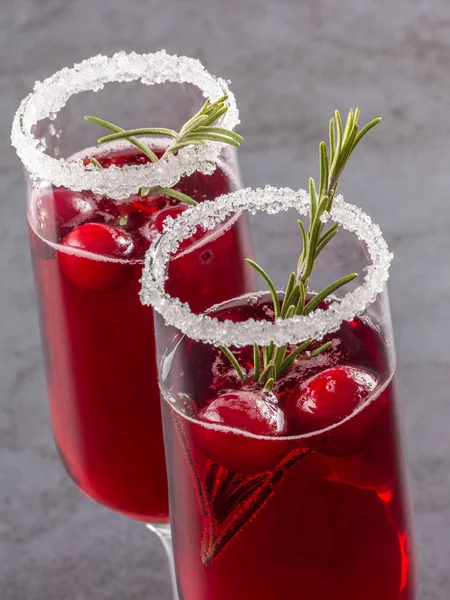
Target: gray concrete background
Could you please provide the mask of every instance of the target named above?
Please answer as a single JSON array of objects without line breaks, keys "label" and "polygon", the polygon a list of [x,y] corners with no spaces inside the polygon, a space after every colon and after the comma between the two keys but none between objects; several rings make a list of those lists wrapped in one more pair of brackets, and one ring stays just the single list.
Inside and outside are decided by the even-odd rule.
[{"label": "gray concrete background", "polygon": [[119,49],[149,51],[165,47],[170,51],[199,57],[215,73],[230,79],[241,108],[245,141],[240,158],[246,184],[305,185],[308,175],[316,172],[316,148],[332,109],[362,105],[364,119],[380,114],[385,120],[355,160],[342,188],[348,199],[363,206],[380,223],[395,254],[390,291],[394,319],[420,558],[421,600],[447,600],[450,596],[450,404],[447,391],[450,372],[449,316],[450,272],[448,267],[450,212],[448,197],[450,149],[450,4],[445,0],[203,0],[17,0],[0,2],[0,182],[3,200],[0,220],[1,318],[0,374],[2,387],[0,413],[0,596],[1,600],[168,600],[165,558],[156,540],[140,525],[115,514],[84,498],[69,480],[58,461],[50,435],[24,213],[24,189],[20,165],[9,145],[10,121],[19,101],[31,88],[33,81],[98,52],[111,53]]}]

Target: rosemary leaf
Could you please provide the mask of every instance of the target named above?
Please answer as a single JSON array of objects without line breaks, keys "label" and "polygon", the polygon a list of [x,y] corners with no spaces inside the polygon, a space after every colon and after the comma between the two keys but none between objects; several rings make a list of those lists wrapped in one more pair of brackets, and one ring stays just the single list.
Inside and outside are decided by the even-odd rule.
[{"label": "rosemary leaf", "polygon": [[225,94],[210,104],[209,100],[207,101],[208,105],[206,111],[204,112],[210,112],[214,111],[225,102],[228,98],[229,97]]},{"label": "rosemary leaf", "polygon": [[344,148],[347,142],[349,134],[350,134],[353,128],[353,111],[354,110],[350,109],[348,115],[345,126],[342,139],[342,148]]},{"label": "rosemary leaf", "polygon": [[270,378],[276,379],[276,367],[275,365],[272,361],[268,363],[268,364],[263,371],[260,376],[258,380],[259,383],[264,383]]},{"label": "rosemary leaf", "polygon": [[204,126],[208,126],[218,121],[218,119],[222,117],[228,110],[228,106],[224,106],[221,108],[211,116],[210,116],[204,121],[202,125]]},{"label": "rosemary leaf", "polygon": [[[276,374],[285,357],[286,352],[287,348],[287,345],[275,347],[275,352],[274,350],[272,361],[275,365],[276,369],[275,376],[276,379]],[[293,317],[295,314],[296,309],[296,305],[293,304],[288,307],[285,317],[287,319]],[[298,292],[298,285],[297,288],[297,294]]]},{"label": "rosemary leaf", "polygon": [[341,150],[342,146],[342,138],[343,134],[342,123],[341,117],[339,111],[335,111],[336,134],[336,155],[338,156]]},{"label": "rosemary leaf", "polygon": [[285,318],[287,319],[292,318],[295,314],[296,308],[296,304],[291,304],[293,305],[290,305],[287,311],[286,316]]},{"label": "rosemary leaf", "polygon": [[224,128],[213,126],[206,126],[202,125],[197,128],[198,133],[203,134],[203,133],[220,134],[233,139],[239,143],[239,144],[243,141],[243,137],[233,131],[228,130]]},{"label": "rosemary leaf", "polygon": [[214,141],[231,145],[238,147],[240,146],[240,142],[239,142],[234,139],[230,137],[218,134],[208,133],[203,133],[196,135],[198,129],[195,129],[194,132],[189,134],[183,138],[184,141],[189,140],[196,145],[198,143],[199,135],[201,140]]},{"label": "rosemary leaf", "polygon": [[273,388],[275,383],[275,379],[273,378],[269,378],[266,382],[264,386],[264,390],[271,392]]},{"label": "rosemary leaf", "polygon": [[301,315],[303,314],[306,295],[306,289],[304,284],[300,281],[298,285],[299,285],[299,292],[300,290],[299,299],[297,303],[296,314],[297,315]]},{"label": "rosemary leaf", "polygon": [[310,217],[312,221],[314,219],[317,208],[317,193],[315,185],[315,183],[312,177],[310,177],[309,181],[310,203]]},{"label": "rosemary leaf", "polygon": [[92,157],[90,159],[90,163],[96,167],[99,168],[103,168],[101,164],[96,158]]},{"label": "rosemary leaf", "polygon": [[317,356],[327,350],[332,344],[332,342],[330,341],[325,343],[315,350],[311,352],[308,356],[308,358],[313,358]]},{"label": "rosemary leaf", "polygon": [[244,260],[250,265],[263,277],[267,284],[269,288],[274,306],[275,318],[276,320],[280,315],[280,304],[277,293],[275,289],[274,285],[269,276],[262,267],[252,260],[248,258]]},{"label": "rosemary leaf", "polygon": [[278,370],[278,376],[280,377],[290,368],[297,357],[308,348],[312,341],[313,340],[309,339],[304,342],[300,345],[295,348],[284,360],[280,366]]},{"label": "rosemary leaf", "polygon": [[334,118],[331,118],[329,124],[329,140],[330,158],[330,162],[332,162],[334,157],[335,151],[335,129]]},{"label": "rosemary leaf", "polygon": [[317,247],[316,252],[316,258],[317,258],[325,246],[334,238],[338,231],[339,224],[335,223],[320,237]]},{"label": "rosemary leaf", "polygon": [[85,116],[84,119],[89,122],[95,124],[108,130],[114,132],[123,131],[121,128],[105,120],[92,116]]},{"label": "rosemary leaf", "polygon": [[280,315],[281,318],[287,318],[288,311],[291,305],[297,305],[300,295],[300,284],[296,284],[292,289],[290,293],[285,295]]},{"label": "rosemary leaf", "polygon": [[197,142],[190,141],[186,141],[180,142],[170,146],[170,152],[166,151],[165,155],[162,157],[165,158],[170,154],[172,154],[185,147],[191,145],[202,145],[205,143],[201,140],[199,138]]},{"label": "rosemary leaf", "polygon": [[273,354],[274,350],[275,347],[273,342],[271,342],[268,346],[264,347],[263,351],[263,355],[264,367],[267,367],[270,361]]},{"label": "rosemary leaf", "polygon": [[302,252],[299,259],[299,262],[301,262],[302,258],[306,256],[308,248],[308,240],[306,231],[302,221],[298,220],[297,222],[301,232],[302,238],[302,242],[303,246],[302,248]]},{"label": "rosemary leaf", "polygon": [[344,285],[348,283],[357,277],[357,273],[353,273],[343,277],[335,281],[327,286],[320,292],[313,297],[306,305],[303,311],[304,316],[308,314],[313,310],[324,300],[331,294]]},{"label": "rosemary leaf", "polygon": [[181,201],[187,204],[192,205],[197,205],[198,203],[193,199],[189,196],[172,188],[164,187],[158,187],[156,188],[152,188],[150,191],[151,194],[159,194],[169,196]]},{"label": "rosemary leaf", "polygon": [[371,121],[359,131],[354,141],[353,146],[353,150],[356,146],[368,132],[369,131],[381,121],[381,118],[376,118]]},{"label": "rosemary leaf", "polygon": [[175,140],[178,136],[177,132],[171,129],[161,128],[138,128],[136,129],[126,130],[108,135],[103,137],[98,140],[100,144],[101,143],[112,141],[119,139],[124,139],[135,136],[146,135],[159,135],[173,137]]},{"label": "rosemary leaf", "polygon": [[327,151],[326,143],[322,141],[319,148],[320,160],[320,176],[319,197],[321,197],[327,193],[329,169]]},{"label": "rosemary leaf", "polygon": [[209,99],[207,99],[201,108],[198,112],[197,115],[203,115],[207,110],[209,106],[211,106]]},{"label": "rosemary leaf", "polygon": [[232,352],[226,347],[224,346],[220,346],[220,350],[223,352],[230,362],[235,369],[239,377],[244,383],[246,382],[246,378],[236,358]]},{"label": "rosemary leaf", "polygon": [[320,216],[324,211],[328,203],[328,196],[324,195],[319,204],[315,218],[311,225],[307,257],[306,258],[306,265],[304,279],[308,279],[314,267],[316,249],[322,226],[320,219]]},{"label": "rosemary leaf", "polygon": [[191,132],[196,128],[206,123],[209,118],[207,115],[197,115],[188,121],[182,128],[178,137],[181,138],[185,135]]},{"label": "rosemary leaf", "polygon": [[260,372],[260,350],[258,345],[254,344],[253,348],[254,356],[254,379],[257,381],[259,378],[261,373]]},{"label": "rosemary leaf", "polygon": [[354,143],[357,136],[358,131],[356,127],[350,132],[347,141],[343,149],[339,165],[339,176],[344,169],[346,164],[352,153],[354,148]]},{"label": "rosemary leaf", "polygon": [[277,373],[285,357],[287,346],[285,345],[283,346],[277,347],[274,354],[273,361],[276,367]]},{"label": "rosemary leaf", "polygon": [[288,306],[288,302],[287,300],[289,297],[295,285],[295,279],[296,277],[294,272],[292,272],[288,280],[287,286],[286,286],[284,295],[283,304],[283,310],[286,304],[287,307]]}]

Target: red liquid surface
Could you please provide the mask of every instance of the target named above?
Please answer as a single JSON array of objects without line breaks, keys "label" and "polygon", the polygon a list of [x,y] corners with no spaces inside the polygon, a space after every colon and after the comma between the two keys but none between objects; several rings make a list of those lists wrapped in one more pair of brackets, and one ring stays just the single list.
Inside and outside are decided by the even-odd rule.
[{"label": "red liquid surface", "polygon": [[[201,416],[210,414],[220,394],[240,394],[242,386],[217,348],[183,340],[172,359],[173,370],[164,383],[171,391],[163,404],[171,491],[171,519],[179,586],[180,600],[317,600],[413,600],[415,592],[408,500],[403,477],[403,465],[397,427],[395,389],[383,339],[371,321],[356,318],[325,339],[333,341],[331,349],[317,358],[295,363],[290,372],[275,385],[277,407],[285,413],[288,430],[281,436],[252,436],[230,427],[205,425]],[[301,427],[301,418],[292,421],[288,408],[293,394],[314,377],[341,364],[365,373],[377,386],[355,412],[329,428],[304,437],[293,435],[293,429]],[[218,316],[240,320],[250,317],[261,319],[264,302],[254,306],[241,299]],[[250,373],[253,366],[252,348],[235,350],[242,366]],[[254,415],[242,427],[255,427]],[[311,431],[311,422],[305,420],[305,430]],[[183,386],[187,396],[178,395]],[[224,409],[220,416],[230,418]]]},{"label": "red liquid surface", "polygon": [[[40,305],[41,324],[52,426],[59,451],[67,471],[82,491],[95,500],[137,519],[154,522],[168,520],[167,484],[154,344],[153,310],[140,304],[139,294],[144,253],[155,234],[161,230],[164,212],[176,217],[182,204],[166,197],[142,199],[139,195],[118,206],[110,199],[88,193],[74,193],[59,188],[32,198],[29,214],[31,246]],[[230,259],[241,265],[250,251],[246,222],[241,218],[231,223],[225,234],[174,260],[170,268],[173,278],[168,290],[191,304],[191,309],[199,311],[228,296],[230,285],[239,293],[246,289],[245,272],[238,269],[234,281],[226,281],[219,275]],[[210,177],[197,173],[180,181],[176,188],[199,201],[211,199],[229,191],[234,185],[223,169],[218,168]],[[104,166],[146,163],[146,157],[133,150],[96,155]],[[99,235],[99,228],[87,224],[105,224],[116,232],[114,239]],[[70,247],[69,242],[76,245],[82,240],[90,254]],[[116,258],[110,258],[115,243],[118,247]],[[101,255],[103,246],[109,256]]]}]

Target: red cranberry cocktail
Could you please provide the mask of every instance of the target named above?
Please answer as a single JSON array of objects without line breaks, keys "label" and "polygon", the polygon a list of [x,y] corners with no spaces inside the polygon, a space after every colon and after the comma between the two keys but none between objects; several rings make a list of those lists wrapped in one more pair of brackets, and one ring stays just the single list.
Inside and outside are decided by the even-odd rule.
[{"label": "red cranberry cocktail", "polygon": [[[56,444],[66,469],[82,491],[95,500],[135,518],[147,521],[168,520],[167,485],[154,348],[151,342],[154,336],[152,314],[141,305],[138,294],[144,254],[153,236],[161,230],[166,216],[175,217],[185,209],[179,202],[163,196],[144,201],[137,196],[121,209],[110,198],[58,188],[32,197],[29,215],[32,254],[40,302],[42,331],[52,423]],[[218,243],[205,241],[195,249],[187,249],[173,264],[174,281],[170,288],[197,310],[202,310],[215,299],[226,297],[220,273],[232,256],[241,262],[246,251],[247,233],[243,220],[237,220]],[[211,175],[196,174],[183,178],[176,187],[188,192],[199,201],[212,198],[232,188],[234,180],[221,166]],[[203,270],[202,285],[194,287],[189,274]],[[245,278],[242,270],[235,281],[236,290],[245,290]],[[126,165],[137,158],[134,151],[119,155]],[[128,210],[127,225],[119,225],[122,211]],[[50,219],[57,224],[54,232],[45,228]],[[215,272],[219,276],[213,288],[207,286]],[[99,157],[100,162],[106,164],[111,156]]]},{"label": "red cranberry cocktail", "polygon": [[[117,80],[139,79],[148,84],[162,81],[198,83],[202,93],[213,101],[226,94],[227,113],[221,107],[221,127],[232,127],[238,122],[234,99],[222,81],[210,76],[196,60],[169,56],[163,52],[145,56],[120,54],[108,59],[100,56],[38,86],[34,94],[25,100],[16,119],[13,138],[31,178],[28,205],[30,239],[40,306],[41,325],[52,426],[57,446],[67,471],[82,491],[95,500],[136,519],[159,524],[168,521],[167,485],[154,345],[153,314],[138,301],[144,254],[169,217],[175,220],[188,206],[184,198],[197,202],[212,199],[239,187],[238,174],[223,144],[207,140],[200,146],[185,144],[166,156],[171,139],[150,137],[119,139],[96,147],[82,148],[64,160],[58,160],[64,146],[64,132],[57,115],[69,95]],[[167,288],[198,312],[226,298],[231,286],[238,295],[246,290],[246,269],[238,269],[231,284],[222,277],[231,259],[240,265],[250,250],[245,220],[238,216],[227,221],[220,236],[199,230],[186,242],[171,265],[173,277]],[[156,117],[150,112],[140,117],[155,125]],[[90,141],[98,131],[89,124]]]},{"label": "red cranberry cocktail", "polygon": [[[180,600],[279,599],[322,600],[412,600],[416,597],[409,503],[396,412],[395,361],[389,311],[385,288],[391,256],[378,228],[359,209],[337,198],[321,220],[324,226],[331,219],[356,235],[348,235],[341,246],[339,233],[324,251],[315,271],[323,270],[353,288],[345,294],[335,285],[332,295],[313,293],[314,275],[307,272],[307,250],[284,290],[248,293],[217,304],[199,317],[168,295],[164,285],[171,254],[177,242],[189,236],[199,222],[212,224],[241,209],[274,213],[290,209],[306,215],[312,198],[306,192],[269,188],[260,191],[243,190],[203,205],[203,215],[190,208],[162,236],[149,253],[140,297],[155,310],[174,552]],[[305,298],[301,296],[305,272],[310,280]],[[314,239],[314,218],[306,239]],[[355,266],[361,274],[342,275]],[[329,230],[318,225],[322,237]],[[302,307],[294,315],[291,306]]]}]

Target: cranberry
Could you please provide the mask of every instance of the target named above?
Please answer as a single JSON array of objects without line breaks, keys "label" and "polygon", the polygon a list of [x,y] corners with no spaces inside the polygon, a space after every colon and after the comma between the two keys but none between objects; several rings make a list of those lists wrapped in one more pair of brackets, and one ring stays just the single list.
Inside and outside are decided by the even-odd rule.
[{"label": "cranberry", "polygon": [[74,283],[86,289],[97,291],[110,291],[122,285],[132,276],[132,266],[124,263],[105,260],[104,258],[129,259],[134,251],[134,244],[132,238],[125,231],[108,225],[97,223],[87,223],[72,230],[63,240],[63,245],[67,247],[77,249],[97,255],[102,258],[97,260],[93,257],[87,257],[69,252],[59,252],[59,259],[61,267],[67,277]]},{"label": "cranberry", "polygon": [[[215,399],[200,411],[198,417],[202,421],[223,426],[227,429],[215,429],[202,426],[197,427],[197,436],[200,444],[209,458],[233,471],[246,473],[264,471],[275,467],[279,461],[285,450],[286,441],[275,439],[286,433],[286,420],[282,410],[275,401],[267,397],[263,393],[249,390],[240,390],[224,394]],[[266,437],[269,439],[256,438],[241,434],[243,432]]]},{"label": "cranberry", "polygon": [[275,435],[284,434],[286,427],[284,413],[275,403],[265,398],[264,394],[251,391],[237,391],[224,394],[211,402],[199,415],[202,420],[223,425],[258,435]]},{"label": "cranberry", "polygon": [[175,219],[183,212],[187,209],[187,205],[179,205],[177,206],[171,206],[163,209],[158,212],[151,218],[147,222],[142,228],[141,231],[144,237],[151,242],[155,238],[157,234],[161,233],[165,222],[168,217]]},{"label": "cranberry", "polygon": [[358,407],[362,405],[377,385],[377,378],[373,373],[361,368],[350,366],[336,366],[325,370],[315,375],[301,384],[299,388],[287,398],[285,406],[289,421],[290,430],[295,434],[311,432],[323,429],[340,422],[355,411]]},{"label": "cranberry", "polygon": [[162,232],[164,224],[167,218],[170,217],[173,219],[175,219],[182,213],[187,209],[187,205],[180,205],[176,206],[172,206],[164,209],[157,213],[153,221],[156,228],[158,232]]},{"label": "cranberry", "polygon": [[38,196],[35,201],[34,214],[38,229],[43,232],[45,237],[54,241],[58,241],[60,237],[70,228],[80,224],[91,218],[94,213],[94,208],[87,198],[82,195],[63,188],[58,188],[50,192]]},{"label": "cranberry", "polygon": [[333,430],[334,436],[330,436],[325,454],[322,458],[323,471],[322,475],[325,479],[354,486],[363,489],[372,489],[382,493],[390,488],[395,477],[396,459],[396,434],[394,430],[396,419],[394,412],[392,393],[392,389],[389,385],[374,401],[369,403],[356,415],[340,426]]}]

